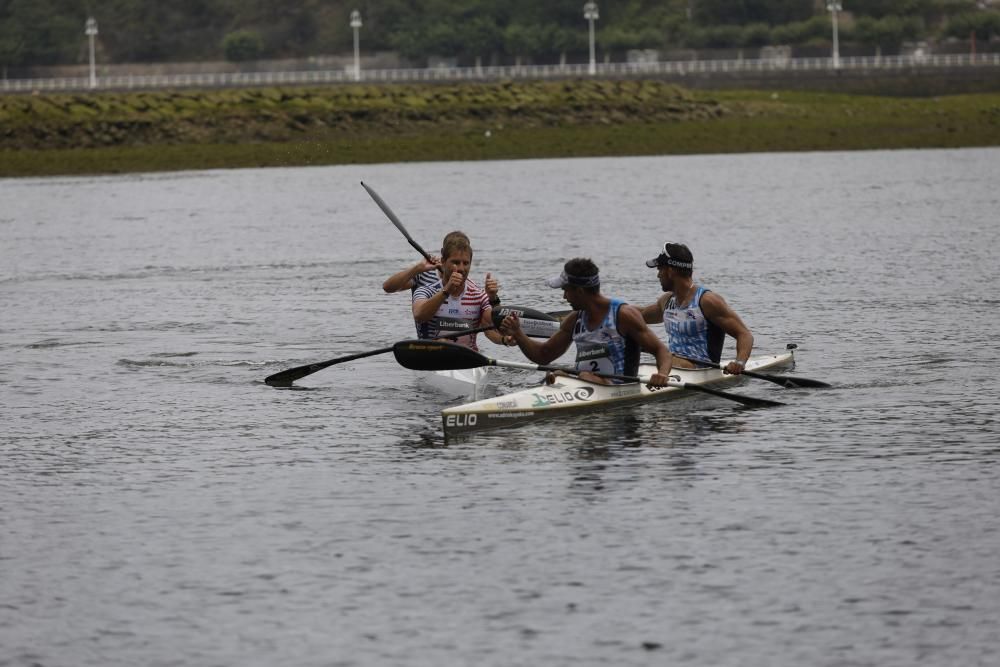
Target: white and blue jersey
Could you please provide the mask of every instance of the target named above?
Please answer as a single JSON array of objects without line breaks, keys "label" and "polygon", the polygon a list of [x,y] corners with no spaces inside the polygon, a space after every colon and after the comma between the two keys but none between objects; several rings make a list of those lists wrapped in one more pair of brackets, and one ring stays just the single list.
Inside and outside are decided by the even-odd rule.
[{"label": "white and blue jersey", "polygon": [[585,311],[578,311],[573,331],[573,341],[577,350],[576,363],[577,370],[620,375],[635,375],[638,369],[639,357],[639,347],[634,341],[621,334],[618,328],[618,315],[620,307],[626,303],[619,299],[611,299],[607,315],[593,330],[588,325]]},{"label": "white and blue jersey", "polygon": [[675,295],[671,295],[664,308],[663,320],[668,340],[668,349],[673,354],[695,362],[706,363],[716,363],[720,361],[725,336],[725,332],[707,319],[700,306],[701,297],[710,290],[698,285],[694,294],[686,306],[681,306],[677,303]]}]

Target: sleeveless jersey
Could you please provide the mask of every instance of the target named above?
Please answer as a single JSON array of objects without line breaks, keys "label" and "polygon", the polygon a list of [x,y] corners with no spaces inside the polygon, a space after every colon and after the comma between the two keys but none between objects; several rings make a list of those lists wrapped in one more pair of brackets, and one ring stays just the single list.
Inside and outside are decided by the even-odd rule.
[{"label": "sleeveless jersey", "polygon": [[618,329],[618,313],[624,301],[612,298],[608,313],[595,329],[588,329],[585,311],[578,311],[577,318],[573,331],[573,340],[577,350],[576,363],[577,370],[624,375],[635,375],[638,369],[639,357],[639,346],[632,340],[622,335]]},{"label": "sleeveless jersey", "polygon": [[[483,310],[490,307],[488,294],[484,290],[470,279],[466,279],[464,293],[459,297],[448,296],[431,320],[421,323],[416,323],[417,337],[423,339],[434,339],[442,334],[478,327],[482,317]],[[429,299],[444,288],[439,276],[434,283],[416,288],[413,293],[412,301]],[[454,341],[477,351],[476,334],[455,339]]]},{"label": "sleeveless jersey", "polygon": [[678,304],[674,295],[669,298],[663,313],[663,320],[668,340],[668,348],[671,353],[695,362],[716,363],[720,362],[725,335],[724,331],[710,322],[705,316],[700,306],[701,297],[710,290],[698,286],[688,305],[683,307]]}]

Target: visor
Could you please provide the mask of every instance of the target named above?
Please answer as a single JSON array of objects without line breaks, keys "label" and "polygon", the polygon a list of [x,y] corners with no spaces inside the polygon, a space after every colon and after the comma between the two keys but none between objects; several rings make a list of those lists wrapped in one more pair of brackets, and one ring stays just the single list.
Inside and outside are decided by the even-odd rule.
[{"label": "visor", "polygon": [[663,266],[668,266],[686,269],[693,269],[693,262],[684,262],[672,258],[667,249],[668,244],[664,244],[663,250],[658,256],[645,262],[645,265],[650,268],[657,268]]},{"label": "visor", "polygon": [[559,275],[550,278],[545,281],[550,288],[564,288],[571,285],[581,287],[596,287],[600,285],[599,273],[592,276],[574,276],[563,271]]}]

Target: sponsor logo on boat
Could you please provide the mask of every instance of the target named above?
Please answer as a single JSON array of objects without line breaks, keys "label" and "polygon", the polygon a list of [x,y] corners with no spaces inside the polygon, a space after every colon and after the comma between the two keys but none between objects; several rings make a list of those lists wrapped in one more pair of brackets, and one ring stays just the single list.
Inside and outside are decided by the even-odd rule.
[{"label": "sponsor logo on boat", "polygon": [[502,412],[500,413],[488,413],[487,417],[491,419],[512,419],[527,418],[535,416],[535,413],[531,412]]},{"label": "sponsor logo on boat", "polygon": [[580,387],[573,391],[551,391],[545,394],[533,393],[534,401],[531,407],[541,408],[554,405],[588,401],[594,395],[594,389],[591,387]]},{"label": "sponsor logo on boat", "polygon": [[445,421],[446,428],[474,427],[478,420],[478,415],[473,413],[471,414],[467,414],[447,415]]},{"label": "sponsor logo on boat", "polygon": [[522,320],[521,325],[522,330],[527,334],[543,334],[550,335],[554,333],[558,330],[558,323],[541,320]]},{"label": "sponsor logo on boat", "polygon": [[499,410],[507,410],[516,408],[517,404],[516,400],[497,400],[496,403],[496,408]]}]

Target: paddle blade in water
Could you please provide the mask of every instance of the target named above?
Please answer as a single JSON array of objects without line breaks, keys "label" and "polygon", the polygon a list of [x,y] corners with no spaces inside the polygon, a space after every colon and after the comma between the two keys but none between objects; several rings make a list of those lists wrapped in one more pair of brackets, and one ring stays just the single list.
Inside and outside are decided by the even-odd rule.
[{"label": "paddle blade in water", "polygon": [[778,375],[745,371],[744,375],[751,377],[769,381],[790,389],[799,388],[830,388],[832,385],[822,381],[795,376],[782,375]]},{"label": "paddle blade in water", "polygon": [[812,379],[793,376],[775,376],[782,378],[784,386],[788,388],[832,388],[831,384],[821,381]]}]

